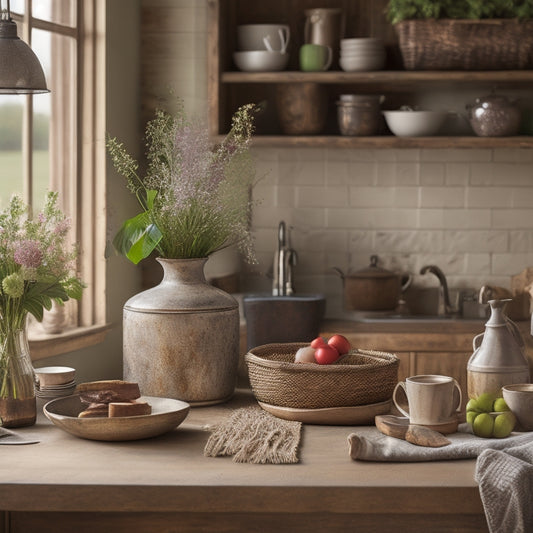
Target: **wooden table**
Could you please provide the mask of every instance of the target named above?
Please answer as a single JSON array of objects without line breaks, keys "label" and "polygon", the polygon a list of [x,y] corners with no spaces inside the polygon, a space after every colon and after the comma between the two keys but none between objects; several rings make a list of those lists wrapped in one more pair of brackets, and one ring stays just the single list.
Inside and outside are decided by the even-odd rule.
[{"label": "wooden table", "polygon": [[385,531],[434,532],[457,531],[478,533],[487,529],[478,489],[473,477],[475,460],[407,464],[356,462],[349,458],[347,439],[354,427],[303,426],[300,463],[293,465],[257,465],[232,463],[231,458],[207,458],[202,455],[209,434],[205,425],[215,423],[234,409],[252,403],[250,391],[238,390],[234,398],[225,405],[193,409],[180,427],[161,437],[144,441],[109,443],[79,439],[57,428],[40,414],[36,426],[17,430],[22,434],[41,439],[40,444],[21,446],[0,446],[0,532],[109,532],[120,533],[212,531],[310,532]]}]

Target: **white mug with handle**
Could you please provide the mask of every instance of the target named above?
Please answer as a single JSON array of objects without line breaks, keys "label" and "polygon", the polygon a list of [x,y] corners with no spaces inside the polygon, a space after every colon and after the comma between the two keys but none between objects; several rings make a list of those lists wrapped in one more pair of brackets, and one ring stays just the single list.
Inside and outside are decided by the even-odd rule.
[{"label": "white mug with handle", "polygon": [[[420,425],[439,425],[449,423],[456,419],[456,413],[461,411],[462,393],[459,384],[453,377],[440,375],[419,375],[406,378],[405,382],[399,382],[396,386],[393,393],[393,400],[396,407],[404,416],[408,417],[411,424]],[[403,389],[407,398],[408,410],[403,409],[397,397],[399,389]]]}]

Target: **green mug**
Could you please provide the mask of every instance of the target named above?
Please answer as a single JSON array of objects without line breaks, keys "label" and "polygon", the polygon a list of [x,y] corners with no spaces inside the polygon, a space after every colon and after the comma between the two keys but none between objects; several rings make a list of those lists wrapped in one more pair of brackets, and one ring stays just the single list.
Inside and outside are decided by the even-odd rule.
[{"label": "green mug", "polygon": [[306,44],[301,47],[299,52],[300,66],[301,71],[326,71],[331,65],[333,57],[332,49],[328,46],[317,44]]}]

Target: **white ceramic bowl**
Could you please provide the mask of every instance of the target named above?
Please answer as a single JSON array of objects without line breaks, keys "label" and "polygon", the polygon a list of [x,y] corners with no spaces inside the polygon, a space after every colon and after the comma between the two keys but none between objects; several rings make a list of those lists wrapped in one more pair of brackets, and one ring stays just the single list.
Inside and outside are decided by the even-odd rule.
[{"label": "white ceramic bowl", "polygon": [[237,42],[238,50],[243,51],[251,51],[266,50],[264,39],[265,37],[269,38],[272,48],[277,51],[281,50],[283,44],[281,40],[280,29],[288,44],[289,36],[289,26],[280,24],[246,24],[237,26]]},{"label": "white ceramic bowl", "polygon": [[341,48],[350,47],[384,47],[382,39],[376,38],[348,38],[346,39],[341,39],[340,44]]},{"label": "white ceramic bowl", "polygon": [[397,136],[406,137],[431,136],[436,135],[442,126],[447,116],[447,112],[432,111],[393,110],[395,111],[383,111],[384,116],[387,124],[392,133]]},{"label": "white ceramic bowl", "polygon": [[382,52],[341,52],[340,55],[341,58],[351,59],[358,60],[356,59],[364,60],[373,59],[378,60],[384,60],[386,55]]},{"label": "white ceramic bowl", "polygon": [[254,51],[246,51],[234,52],[233,57],[235,64],[241,71],[254,72],[281,71],[287,67],[289,56],[287,53],[263,51],[264,50],[258,50]]},{"label": "white ceramic bowl", "polygon": [[75,369],[70,367],[58,366],[51,366],[49,367],[36,368],[34,371],[41,388],[50,386],[67,384],[73,381],[75,377]]},{"label": "white ceramic bowl", "polygon": [[341,56],[339,59],[339,63],[342,69],[346,72],[366,71],[379,70],[383,68],[385,63],[385,56],[378,55],[376,56],[362,57],[364,56],[356,57],[349,57]]},{"label": "white ceramic bowl", "polygon": [[515,384],[507,385],[502,388],[503,397],[508,406],[516,417],[519,423],[521,431],[533,431],[533,383],[527,383],[525,384]]},{"label": "white ceramic bowl", "polygon": [[344,47],[340,48],[340,52],[343,53],[369,52],[376,52],[385,53],[385,49],[382,47],[355,47],[349,46],[351,47]]}]

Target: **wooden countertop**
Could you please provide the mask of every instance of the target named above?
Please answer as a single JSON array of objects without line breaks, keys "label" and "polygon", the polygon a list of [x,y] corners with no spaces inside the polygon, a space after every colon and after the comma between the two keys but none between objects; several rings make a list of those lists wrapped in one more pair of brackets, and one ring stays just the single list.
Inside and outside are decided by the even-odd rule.
[{"label": "wooden countertop", "polygon": [[478,489],[473,477],[475,461],[471,460],[408,464],[353,462],[348,455],[347,437],[354,427],[304,425],[301,446],[301,462],[294,465],[262,465],[236,464],[229,458],[205,458],[202,452],[208,437],[206,425],[216,423],[236,408],[255,402],[249,390],[240,389],[231,401],[223,405],[193,409],[182,425],[164,436],[143,441],[108,443],[79,439],[55,427],[41,414],[35,426],[18,429],[19,433],[41,439],[40,444],[21,446],[0,446],[0,510],[13,511],[97,512],[278,513],[303,516],[317,513],[361,515],[379,518],[381,523],[396,523],[399,514],[412,519],[413,514],[443,516],[449,522],[459,518],[466,524],[473,521],[479,526],[484,520]]}]

